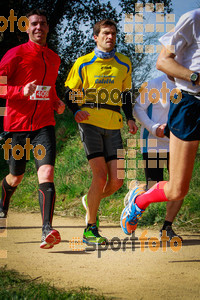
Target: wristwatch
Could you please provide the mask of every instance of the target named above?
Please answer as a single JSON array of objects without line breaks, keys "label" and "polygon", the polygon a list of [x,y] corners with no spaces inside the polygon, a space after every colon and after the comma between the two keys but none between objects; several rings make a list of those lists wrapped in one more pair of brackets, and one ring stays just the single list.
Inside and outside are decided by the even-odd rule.
[{"label": "wristwatch", "polygon": [[199,73],[198,72],[194,72],[190,75],[190,79],[192,83],[192,85],[195,85],[195,83],[197,80],[199,76]]}]

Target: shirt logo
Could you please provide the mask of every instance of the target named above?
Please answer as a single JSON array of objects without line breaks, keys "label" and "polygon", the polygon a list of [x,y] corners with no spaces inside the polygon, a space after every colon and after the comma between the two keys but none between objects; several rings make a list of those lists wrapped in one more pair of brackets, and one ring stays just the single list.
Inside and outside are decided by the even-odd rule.
[{"label": "shirt logo", "polygon": [[95,82],[97,84],[114,84],[114,80],[110,79],[105,79],[99,80],[101,79],[96,79]]},{"label": "shirt logo", "polygon": [[111,70],[113,68],[110,66],[103,66],[102,65],[101,70],[105,70],[103,69],[107,70]]},{"label": "shirt logo", "polygon": [[114,84],[114,80],[115,76],[98,75],[97,75],[94,77],[98,79],[95,79],[95,84]]}]

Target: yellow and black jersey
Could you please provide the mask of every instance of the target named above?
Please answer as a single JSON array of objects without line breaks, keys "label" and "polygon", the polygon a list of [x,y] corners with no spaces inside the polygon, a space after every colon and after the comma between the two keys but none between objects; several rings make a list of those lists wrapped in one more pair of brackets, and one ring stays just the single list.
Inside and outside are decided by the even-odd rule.
[{"label": "yellow and black jersey", "polygon": [[[84,103],[89,103],[93,102],[98,103],[105,103],[111,105],[115,105],[122,106],[121,97],[121,93],[131,89],[132,82],[131,77],[131,63],[128,57],[117,52],[115,53],[114,57],[107,59],[103,59],[96,56],[94,51],[77,59],[72,68],[65,83],[65,86],[76,91],[78,90],[83,93],[83,97],[79,104],[80,106]],[[89,120],[86,120],[82,123],[87,123],[107,129],[117,129],[122,128],[123,124],[121,114],[112,110],[84,107],[81,109],[88,111],[90,114]]]}]

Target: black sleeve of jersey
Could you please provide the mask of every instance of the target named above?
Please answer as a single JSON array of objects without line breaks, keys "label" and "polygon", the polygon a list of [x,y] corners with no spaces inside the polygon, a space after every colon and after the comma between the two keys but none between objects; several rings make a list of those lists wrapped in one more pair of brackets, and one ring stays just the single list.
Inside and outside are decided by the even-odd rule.
[{"label": "black sleeve of jersey", "polygon": [[75,115],[76,112],[80,110],[80,108],[77,103],[73,103],[69,98],[70,91],[71,93],[72,91],[68,86],[66,89],[65,95],[65,99],[67,107],[71,110],[74,115]]},{"label": "black sleeve of jersey", "polygon": [[134,119],[132,112],[133,110],[132,101],[132,97],[130,92],[123,92],[122,95],[122,108],[126,117],[127,121],[130,120],[131,120],[135,121],[135,117]]}]

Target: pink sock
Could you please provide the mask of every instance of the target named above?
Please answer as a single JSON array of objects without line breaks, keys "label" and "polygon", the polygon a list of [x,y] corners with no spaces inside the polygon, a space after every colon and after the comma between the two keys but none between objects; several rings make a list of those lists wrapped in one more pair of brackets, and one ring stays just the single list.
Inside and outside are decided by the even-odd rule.
[{"label": "pink sock", "polygon": [[138,207],[142,209],[146,209],[150,203],[157,202],[162,202],[169,201],[166,197],[164,191],[164,185],[168,182],[166,181],[163,181],[156,183],[153,187],[143,194],[142,194],[137,197],[135,202],[138,206]]}]

